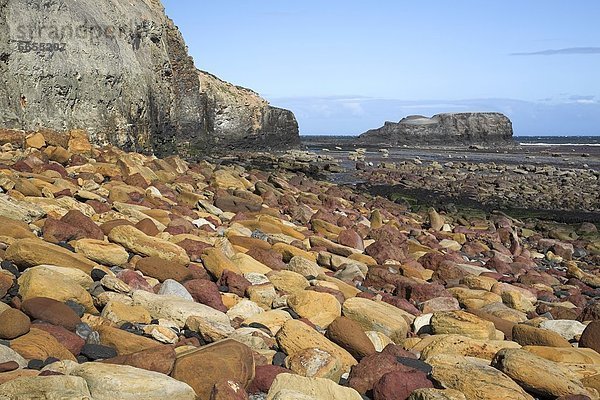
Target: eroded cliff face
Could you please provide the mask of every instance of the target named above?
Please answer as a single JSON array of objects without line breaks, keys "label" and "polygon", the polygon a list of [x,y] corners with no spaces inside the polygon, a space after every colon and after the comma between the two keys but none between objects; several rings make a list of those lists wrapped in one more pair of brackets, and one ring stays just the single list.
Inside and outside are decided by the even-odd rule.
[{"label": "eroded cliff face", "polygon": [[[166,15],[160,0],[0,0],[0,127],[33,130],[44,127],[56,130],[86,129],[95,143],[102,144],[112,143],[124,149],[151,152],[161,155],[177,153],[181,155],[198,154],[208,149],[215,151],[214,143],[238,142],[249,130],[254,133],[254,126],[247,128],[242,120],[232,130],[212,131],[215,111],[210,108],[208,95],[201,92],[197,70],[178,29]],[[268,131],[287,131],[292,125],[276,126]],[[253,137],[248,137],[247,147],[260,147],[260,142],[252,143]],[[266,106],[262,120],[272,121]]]},{"label": "eroded cliff face", "polygon": [[500,113],[492,113],[475,112],[471,113],[449,113],[439,114],[429,118],[421,116],[409,116],[396,123],[387,121],[382,128],[370,130],[360,135],[359,139],[364,142],[394,144],[392,145],[405,144],[409,145],[414,144],[483,144],[506,143],[512,142],[513,131],[511,121],[504,115]]},{"label": "eroded cliff face", "polygon": [[242,149],[249,147],[257,147],[267,150],[290,148],[300,144],[297,122],[292,112],[271,106],[254,91],[228,83],[207,72],[199,71],[200,90],[206,100],[207,108],[207,114],[206,119],[208,128],[212,133],[211,137],[215,144],[229,148]]}]

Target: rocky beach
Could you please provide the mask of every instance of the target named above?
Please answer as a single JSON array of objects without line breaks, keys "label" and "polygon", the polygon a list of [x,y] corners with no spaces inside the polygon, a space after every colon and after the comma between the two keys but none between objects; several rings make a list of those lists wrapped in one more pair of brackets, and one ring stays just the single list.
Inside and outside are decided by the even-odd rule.
[{"label": "rocky beach", "polygon": [[[302,137],[294,112],[270,104],[253,90],[229,82],[198,68],[205,60],[193,60],[179,30],[159,0],[94,0],[28,1],[0,0],[0,400],[462,400],[515,399],[600,400],[600,146],[523,145],[514,140],[512,120],[499,112],[464,112],[409,116],[355,137]],[[364,115],[358,97],[341,103],[355,115]],[[242,53],[235,58],[246,74],[246,60],[257,55]],[[594,96],[578,96],[570,104],[594,104]],[[233,17],[226,28],[238,35]],[[282,19],[295,13],[268,13]]]},{"label": "rocky beach", "polygon": [[600,233],[593,223],[566,224],[485,213],[476,216],[433,208],[414,211],[408,205],[325,180],[314,179],[296,170],[308,153],[294,152],[270,159],[277,167],[269,171],[221,163],[187,162],[176,156],[159,158],[91,144],[83,130],[64,133],[1,130],[0,204],[1,232],[0,395],[2,399],[56,398],[89,399],[280,399],[469,399],[598,398],[600,371],[598,308]]}]

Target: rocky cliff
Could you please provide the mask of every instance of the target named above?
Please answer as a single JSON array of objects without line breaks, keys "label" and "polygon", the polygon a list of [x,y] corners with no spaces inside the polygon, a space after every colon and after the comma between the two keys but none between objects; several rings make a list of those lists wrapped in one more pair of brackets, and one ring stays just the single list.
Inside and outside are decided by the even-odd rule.
[{"label": "rocky cliff", "polygon": [[363,142],[394,144],[485,144],[511,142],[513,133],[511,121],[505,115],[498,113],[489,113],[475,112],[473,113],[449,113],[439,114],[429,118],[421,116],[408,116],[397,123],[391,122],[386,122],[383,127],[365,132],[358,138]]},{"label": "rocky cliff", "polygon": [[264,149],[293,147],[299,145],[298,125],[293,112],[270,106],[267,101],[252,90],[228,83],[207,72],[199,71],[200,91],[206,100],[207,110],[206,120],[212,137],[216,144],[230,148],[240,149],[257,146]]},{"label": "rocky cliff", "polygon": [[[285,139],[272,142],[282,146],[297,142],[298,131],[293,114],[265,105],[252,111],[244,110],[245,98],[229,100],[237,106],[229,110],[218,95],[202,90],[197,70],[178,29],[166,15],[160,0],[0,0],[0,127],[33,130],[43,127],[57,130],[86,129],[95,143],[102,144],[113,143],[123,148],[160,154],[197,154],[209,150],[214,151],[232,144],[256,148],[265,144],[263,138],[282,135]],[[229,125],[220,123],[221,110],[227,110]],[[251,113],[260,122],[251,126],[244,125]]]}]

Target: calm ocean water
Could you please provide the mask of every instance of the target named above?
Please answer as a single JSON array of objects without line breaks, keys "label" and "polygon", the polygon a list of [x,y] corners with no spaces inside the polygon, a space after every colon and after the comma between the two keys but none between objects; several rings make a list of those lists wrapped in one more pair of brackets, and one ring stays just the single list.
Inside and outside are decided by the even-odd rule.
[{"label": "calm ocean water", "polygon": [[[596,136],[515,136],[514,141],[524,146],[595,146],[593,147],[600,146],[600,135]],[[306,142],[316,142],[321,141],[347,143],[357,138],[356,136],[336,135],[327,136],[325,135],[302,135],[301,139]]]},{"label": "calm ocean water", "polygon": [[565,146],[600,146],[600,136],[514,136],[515,141],[525,146],[545,146],[549,145],[558,146],[562,145]]}]

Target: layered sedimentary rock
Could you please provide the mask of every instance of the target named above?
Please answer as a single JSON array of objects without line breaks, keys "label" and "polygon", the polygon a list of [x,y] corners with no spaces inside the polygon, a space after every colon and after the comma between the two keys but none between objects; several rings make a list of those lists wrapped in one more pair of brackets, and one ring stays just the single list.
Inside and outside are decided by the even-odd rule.
[{"label": "layered sedimentary rock", "polygon": [[97,144],[114,144],[126,149],[163,154],[197,155],[209,149],[215,151],[230,140],[248,147],[260,147],[265,141],[256,140],[259,135],[290,135],[284,140],[271,140],[272,144],[283,146],[291,144],[298,130],[292,113],[268,107],[266,103],[257,111],[259,124],[246,126],[245,98],[231,101],[240,105],[241,110],[227,113],[230,121],[238,121],[229,129],[218,124],[221,109],[225,108],[219,96],[202,91],[198,73],[179,30],[167,16],[159,0],[43,0],[0,0],[0,127],[31,131],[41,128],[57,130],[86,129]]},{"label": "layered sedimentary rock", "polygon": [[367,131],[360,136],[360,140],[364,142],[371,142],[393,144],[471,144],[476,143],[480,144],[493,143],[511,142],[513,133],[511,121],[504,115],[500,113],[492,113],[474,112],[472,113],[448,113],[438,114],[430,118],[422,116],[411,116],[404,118],[397,123],[391,122],[386,122],[383,127]]},{"label": "layered sedimentary rock", "polygon": [[270,106],[268,102],[252,90],[226,82],[207,72],[199,71],[200,87],[202,95],[206,98],[207,110],[206,119],[211,136],[215,143],[238,149],[248,147],[275,148],[285,148],[299,145],[298,125],[294,115],[291,111]]}]

